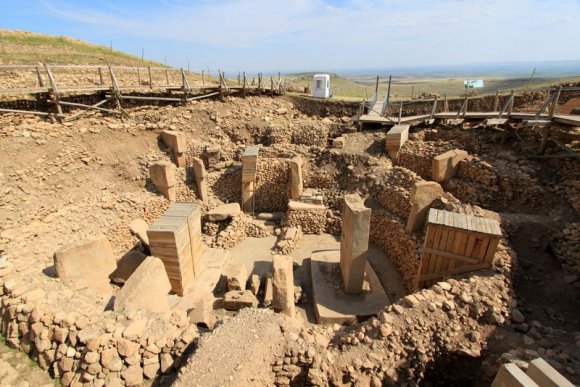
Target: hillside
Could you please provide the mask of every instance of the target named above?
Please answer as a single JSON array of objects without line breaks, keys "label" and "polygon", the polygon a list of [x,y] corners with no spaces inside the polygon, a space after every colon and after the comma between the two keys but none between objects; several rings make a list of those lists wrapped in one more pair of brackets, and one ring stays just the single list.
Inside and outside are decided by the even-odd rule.
[{"label": "hillside", "polygon": [[161,63],[148,60],[143,61],[138,57],[106,47],[67,37],[47,35],[24,31],[0,30],[0,64],[34,64],[39,63],[93,65],[155,66],[164,67]]}]

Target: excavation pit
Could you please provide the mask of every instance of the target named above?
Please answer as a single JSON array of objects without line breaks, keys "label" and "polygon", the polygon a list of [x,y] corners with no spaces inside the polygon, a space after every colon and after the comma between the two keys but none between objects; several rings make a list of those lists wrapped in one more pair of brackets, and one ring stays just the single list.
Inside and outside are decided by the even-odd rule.
[{"label": "excavation pit", "polygon": [[[506,144],[496,142],[496,133],[469,120],[457,129],[436,122],[433,127],[413,126],[394,160],[384,151],[387,129],[357,131],[340,116],[321,117],[302,113],[289,100],[252,97],[247,99],[226,98],[226,103],[206,101],[184,106],[130,108],[124,122],[90,113],[73,126],[2,116],[1,140],[7,156],[2,161],[3,202],[0,241],[6,263],[0,258],[2,331],[9,345],[27,353],[67,384],[92,380],[124,383],[134,375],[161,381],[181,369],[180,380],[188,381],[188,373],[202,375],[196,360],[217,358],[205,352],[215,338],[225,354],[245,358],[244,351],[233,347],[239,330],[258,354],[267,342],[277,348],[265,355],[268,385],[292,380],[321,384],[408,381],[444,377],[429,367],[438,367],[446,353],[466,353],[478,360],[470,361],[474,369],[481,363],[487,370],[461,380],[491,381],[506,350],[494,334],[507,336],[515,349],[509,356],[525,361],[530,349],[557,365],[557,370],[570,377],[576,362],[573,344],[553,327],[561,327],[571,337],[577,316],[573,308],[578,272],[577,254],[578,164],[565,158],[532,159],[518,137],[536,143],[542,138],[529,127],[506,136]],[[170,310],[163,314],[140,309],[124,312],[105,309],[106,303],[86,287],[70,287],[50,273],[52,254],[64,244],[105,233],[118,260],[130,253],[142,261],[150,242],[130,223],[141,218],[150,227],[171,206],[170,200],[148,180],[151,165],[183,161],[187,167],[176,169],[172,187],[175,201],[200,205],[200,239],[204,247],[200,271],[179,294],[166,294]],[[413,186],[438,179],[442,188],[420,213],[427,217],[430,209],[498,220],[503,230],[491,266],[482,270],[433,278],[416,290],[427,225],[406,228],[413,209]],[[333,291],[328,302],[319,300],[317,287],[325,282],[310,278],[321,272],[316,251],[340,249],[344,196],[357,193],[371,210],[367,260],[385,294],[372,310],[346,312],[340,324],[316,324],[316,303],[341,311],[331,303],[342,297],[340,269],[323,270]],[[293,319],[266,310],[272,287],[270,273],[274,254],[292,256],[297,316]],[[258,299],[259,305],[237,312],[223,310],[227,290],[224,272],[231,262],[243,263],[248,270],[243,297]],[[243,154],[249,146],[259,146],[251,207],[246,212],[224,211],[222,206],[238,203],[242,209]],[[163,130],[178,131],[186,136],[186,151],[168,152],[157,141]],[[560,295],[552,305],[535,299],[532,289],[546,283],[545,294]],[[223,374],[239,375],[254,363],[233,364]],[[130,276],[118,274],[110,292],[118,294]],[[536,242],[534,225],[550,222]],[[35,129],[33,137],[15,135],[21,127]],[[549,154],[558,155],[558,146],[549,142]],[[518,283],[513,286],[513,268],[518,268]],[[548,230],[562,230],[552,241]],[[258,325],[268,337],[252,331]]]}]

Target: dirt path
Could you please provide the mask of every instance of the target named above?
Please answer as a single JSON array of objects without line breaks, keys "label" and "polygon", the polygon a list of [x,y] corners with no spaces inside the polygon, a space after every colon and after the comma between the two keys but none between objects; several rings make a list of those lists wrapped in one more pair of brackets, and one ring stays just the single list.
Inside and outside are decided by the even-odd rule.
[{"label": "dirt path", "polygon": [[258,386],[270,386],[274,384],[275,376],[272,370],[272,363],[277,356],[282,356],[286,347],[286,339],[297,338],[298,322],[287,318],[270,310],[248,308],[242,310],[237,316],[229,320],[210,334],[203,336],[200,345],[195,353],[181,370],[174,386],[245,386],[249,385]]}]

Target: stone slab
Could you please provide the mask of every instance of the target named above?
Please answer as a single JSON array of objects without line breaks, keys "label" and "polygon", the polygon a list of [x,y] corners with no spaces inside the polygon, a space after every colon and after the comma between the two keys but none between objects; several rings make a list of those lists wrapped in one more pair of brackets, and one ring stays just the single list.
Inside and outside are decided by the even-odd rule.
[{"label": "stone slab", "polygon": [[139,251],[135,250],[131,250],[122,256],[117,262],[117,268],[110,276],[110,278],[113,282],[121,284],[125,283],[135,271],[147,257],[147,256]]},{"label": "stone slab", "polygon": [[432,177],[433,181],[438,182],[443,182],[448,180],[452,178],[456,174],[460,161],[464,160],[468,155],[466,151],[455,149],[456,150],[451,150],[439,155],[434,157],[432,163]]},{"label": "stone slab", "polygon": [[148,225],[145,220],[141,219],[135,219],[129,224],[129,228],[132,235],[136,236],[143,244],[148,250],[149,246],[149,239],[147,233]]},{"label": "stone slab", "polygon": [[539,385],[543,387],[573,387],[573,384],[562,375],[548,363],[540,357],[531,361],[527,370],[526,375]]},{"label": "stone slab", "polygon": [[313,253],[311,257],[311,275],[314,306],[317,322],[321,324],[342,324],[355,322],[358,316],[364,317],[374,315],[383,310],[390,302],[372,266],[367,261],[366,266],[366,277],[362,292],[357,295],[346,294],[342,289],[342,283],[340,271],[340,250],[328,250]]},{"label": "stone slab", "polygon": [[366,207],[361,197],[357,194],[344,195],[342,218],[340,257],[340,265],[344,288],[347,293],[356,294],[361,292],[364,279],[369,238],[370,227],[371,209]]},{"label": "stone slab", "polygon": [[537,387],[540,386],[536,383],[521,370],[516,364],[512,363],[508,363],[501,366],[494,380],[491,385],[491,387]]},{"label": "stone slab", "polygon": [[109,283],[109,275],[118,267],[115,259],[111,245],[105,236],[100,236],[93,239],[74,242],[64,246],[54,253],[54,265],[58,277],[64,280],[80,281],[97,292],[100,296],[107,297],[113,293]]},{"label": "stone slab", "polygon": [[207,219],[212,222],[223,221],[241,215],[242,212],[239,203],[227,203],[214,208],[210,210],[207,214]]},{"label": "stone slab", "polygon": [[164,143],[176,153],[183,153],[187,151],[187,147],[185,134],[181,132],[170,130],[165,130],[161,132],[161,137]]},{"label": "stone slab", "polygon": [[159,258],[153,257],[147,257],[129,278],[116,296],[114,306],[114,311],[131,311],[146,310],[156,313],[165,313],[170,311],[167,295],[171,289],[171,285],[167,276],[163,262]]},{"label": "stone slab", "polygon": [[273,298],[272,305],[275,310],[283,313],[293,318],[295,314],[294,293],[293,260],[291,256],[283,255],[274,255],[272,263],[272,272]]}]

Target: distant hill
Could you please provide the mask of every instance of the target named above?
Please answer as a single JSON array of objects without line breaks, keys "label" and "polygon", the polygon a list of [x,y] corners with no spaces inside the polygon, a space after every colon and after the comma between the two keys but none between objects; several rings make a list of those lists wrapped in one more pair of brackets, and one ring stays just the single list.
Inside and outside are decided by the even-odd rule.
[{"label": "distant hill", "polygon": [[142,61],[141,58],[103,46],[93,44],[80,40],[67,37],[47,35],[24,31],[0,30],[0,64],[34,64],[38,63],[61,64],[96,65],[152,66],[163,67],[164,65],[158,62],[147,60]]}]

